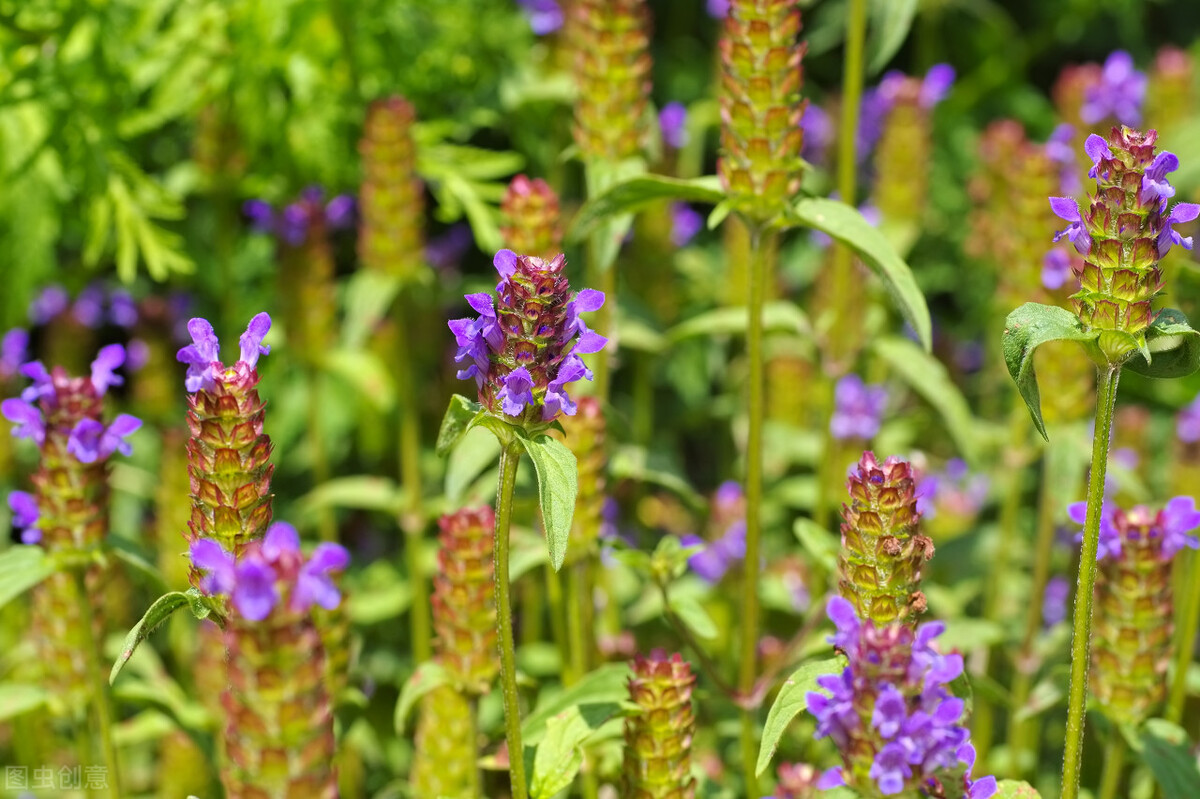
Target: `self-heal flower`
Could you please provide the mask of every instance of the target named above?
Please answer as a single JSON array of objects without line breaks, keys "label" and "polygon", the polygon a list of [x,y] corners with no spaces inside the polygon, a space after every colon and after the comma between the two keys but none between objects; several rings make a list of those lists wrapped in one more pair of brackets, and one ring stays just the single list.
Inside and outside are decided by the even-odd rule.
[{"label": "self-heal flower", "polygon": [[65,311],[70,303],[70,296],[64,287],[57,285],[51,285],[42,290],[29,306],[29,318],[32,323],[38,325],[44,325]]},{"label": "self-heal flower", "polygon": [[121,344],[112,344],[102,348],[91,365],[91,381],[98,395],[103,396],[109,387],[123,384],[125,379],[113,371],[123,365],[126,359],[126,350]]},{"label": "self-heal flower", "polygon": [[31,545],[40,542],[42,538],[42,532],[37,526],[40,516],[36,499],[32,494],[22,491],[11,491],[8,496],[8,504],[13,516],[13,524],[18,529],[21,543]]},{"label": "self-heal flower", "polygon": [[127,414],[119,414],[110,425],[106,426],[97,420],[89,418],[81,419],[71,431],[66,450],[83,463],[92,463],[107,458],[116,451],[127,456],[132,453],[131,444],[125,439],[142,426],[141,420]]},{"label": "self-heal flower", "polygon": [[[1192,236],[1184,237],[1173,229],[1173,225],[1186,223],[1195,220],[1200,214],[1200,204],[1180,202],[1175,205],[1166,219],[1164,228],[1157,240],[1157,248],[1160,257],[1164,257],[1172,245],[1178,244],[1190,251],[1193,246],[1193,240]],[[1166,201],[1164,199],[1163,204],[1165,208]]]},{"label": "self-heal flower", "polygon": [[1041,273],[1041,280],[1044,287],[1051,290],[1056,290],[1065,285],[1071,273],[1071,257],[1061,249],[1051,249],[1044,255]]},{"label": "self-heal flower", "polygon": [[688,133],[686,127],[688,115],[686,107],[681,103],[673,101],[665,105],[659,112],[659,124],[664,142],[670,147],[676,149],[682,148],[688,142]]},{"label": "self-heal flower", "polygon": [[1104,64],[1099,80],[1084,90],[1084,102],[1080,111],[1082,121],[1090,125],[1111,117],[1124,125],[1138,125],[1141,120],[1141,108],[1145,98],[1147,83],[1146,75],[1135,68],[1132,57],[1127,51],[1117,50],[1110,54]]},{"label": "self-heal flower", "polygon": [[1053,241],[1057,242],[1066,236],[1080,254],[1087,255],[1090,251],[1092,244],[1091,238],[1083,223],[1077,201],[1071,198],[1051,197],[1049,199],[1052,210],[1058,217],[1070,223],[1068,227],[1055,234]]},{"label": "self-heal flower", "polygon": [[1166,200],[1175,195],[1175,189],[1170,184],[1166,175],[1177,170],[1179,166],[1178,158],[1172,153],[1164,151],[1157,154],[1151,164],[1144,172],[1141,187],[1141,199],[1143,203],[1148,203],[1156,199]]},{"label": "self-heal flower", "polygon": [[518,0],[529,22],[532,32],[538,36],[545,36],[558,30],[564,25],[564,14],[558,0]]},{"label": "self-heal flower", "polygon": [[[197,317],[188,322],[188,331],[192,338],[192,344],[181,348],[176,355],[178,361],[188,364],[185,386],[189,393],[215,390],[217,379],[223,379],[223,369],[220,360],[220,345],[211,324],[205,319]],[[247,372],[254,370],[260,355],[269,353],[269,347],[261,343],[271,326],[270,316],[264,312],[254,316],[240,339],[240,364],[244,364]]]},{"label": "self-heal flower", "polygon": [[22,399],[9,398],[0,403],[0,410],[7,419],[15,425],[12,429],[12,436],[19,438],[28,438],[34,441],[39,447],[43,445],[45,438],[45,427],[41,412],[34,406]]},{"label": "self-heal flower", "polygon": [[29,339],[29,333],[24,328],[13,328],[6,332],[0,340],[0,381],[5,381],[16,375],[21,364],[26,361]]},{"label": "self-heal flower", "polygon": [[840,379],[835,388],[835,408],[830,420],[830,428],[834,437],[839,440],[852,439],[869,440],[878,433],[888,397],[886,390],[881,386],[865,384],[859,376],[852,374]]},{"label": "self-heal flower", "polygon": [[702,215],[686,203],[676,202],[671,205],[671,216],[672,226],[670,236],[672,244],[677,247],[682,247],[689,243],[704,227],[704,219]]}]

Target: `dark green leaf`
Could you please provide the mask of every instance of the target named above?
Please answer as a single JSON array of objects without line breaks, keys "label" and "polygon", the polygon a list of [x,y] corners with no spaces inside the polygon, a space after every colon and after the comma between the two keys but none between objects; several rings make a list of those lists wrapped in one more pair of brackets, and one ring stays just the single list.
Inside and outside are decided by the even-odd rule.
[{"label": "dark green leaf", "polygon": [[895,251],[882,232],[865,220],[857,210],[842,202],[823,198],[805,198],[797,202],[791,209],[789,222],[822,231],[854,250],[868,267],[880,278],[901,315],[911,326],[926,350],[931,350],[931,323],[927,305],[908,265]]},{"label": "dark green leaf", "polygon": [[394,711],[394,726],[398,734],[404,734],[408,716],[417,702],[436,688],[451,684],[450,674],[436,660],[420,664],[404,685]]},{"label": "dark green leaf", "polygon": [[1153,325],[1146,331],[1146,345],[1153,359],[1148,363],[1145,358],[1138,355],[1133,355],[1124,366],[1134,372],[1151,378],[1172,378],[1190,375],[1200,367],[1200,333],[1192,329],[1184,312],[1174,309],[1162,309]]},{"label": "dark green leaf", "polygon": [[[743,336],[748,326],[748,315],[745,307],[727,307],[716,309],[696,315],[668,331],[666,337],[672,344],[697,336],[738,334]],[[811,329],[808,318],[798,306],[786,299],[765,304],[763,308],[763,330],[795,333],[801,336],[811,336]]]},{"label": "dark green leaf", "polygon": [[544,433],[531,439],[522,435],[520,439],[534,464],[537,473],[539,500],[545,530],[550,561],[555,571],[560,569],[564,560],[577,497],[577,463],[575,455],[560,441]]},{"label": "dark green leaf", "polygon": [[42,687],[30,684],[10,683],[0,683],[0,722],[6,721],[14,717],[37,709],[46,703],[49,697],[46,691]]},{"label": "dark green leaf", "polygon": [[908,339],[900,337],[884,337],[873,342],[872,348],[909,386],[937,411],[962,456],[973,465],[977,463],[978,453],[974,430],[975,424],[969,404],[953,381],[942,363]]},{"label": "dark green leaf", "polygon": [[552,717],[573,706],[580,706],[580,710],[586,714],[583,706],[619,704],[627,699],[627,681],[630,675],[629,666],[623,663],[607,663],[590,672],[573,685],[539,704],[522,722],[522,738],[527,745],[536,745],[546,733],[547,721]]},{"label": "dark green leaf", "polygon": [[16,597],[35,586],[55,571],[52,561],[46,557],[40,546],[15,545],[0,554],[0,608]]},{"label": "dark green leaf", "polygon": [[794,718],[807,708],[807,693],[817,690],[817,679],[822,676],[837,673],[845,667],[846,659],[840,655],[832,658],[810,662],[803,665],[786,680],[770,709],[764,726],[756,768],[756,774],[761,775],[769,765],[777,749],[783,734]]},{"label": "dark green leaf", "polygon": [[452,396],[440,427],[436,443],[436,453],[443,458],[454,446],[462,435],[473,425],[481,410],[481,405],[461,395],[456,394]]},{"label": "dark green leaf", "polygon": [[1043,437],[1048,439],[1041,413],[1040,396],[1034,369],[1034,352],[1038,346],[1051,341],[1073,341],[1086,342],[1096,338],[1096,333],[1086,331],[1077,317],[1071,312],[1059,307],[1027,302],[1007,316],[1003,336],[1003,353],[1008,370],[1029,410],[1038,431]]},{"label": "dark green leaf", "polygon": [[[108,536],[106,551],[119,560],[150,587],[155,592],[166,592],[168,587],[159,569],[145,557],[130,540],[115,536]],[[181,551],[183,547],[181,539]]]},{"label": "dark green leaf", "polygon": [[1186,733],[1183,729],[1163,719],[1150,719],[1141,730],[1142,759],[1151,770],[1165,797],[1200,797],[1200,773]]},{"label": "dark green leaf", "polygon": [[601,221],[614,215],[633,212],[656,201],[668,199],[715,204],[725,198],[716,175],[685,180],[657,175],[641,175],[617,183],[590,200],[580,209],[568,234],[568,240],[579,241],[589,235]]},{"label": "dark green leaf", "polygon": [[121,651],[110,672],[109,683],[111,685],[139,645],[160,625],[178,609],[193,602],[185,593],[176,591],[167,593],[157,599],[128,633],[121,647]]},{"label": "dark green leaf", "polygon": [[903,44],[911,27],[918,4],[916,0],[873,0],[871,10],[871,33],[867,49],[871,54],[868,69],[869,74],[876,74],[889,62]]}]

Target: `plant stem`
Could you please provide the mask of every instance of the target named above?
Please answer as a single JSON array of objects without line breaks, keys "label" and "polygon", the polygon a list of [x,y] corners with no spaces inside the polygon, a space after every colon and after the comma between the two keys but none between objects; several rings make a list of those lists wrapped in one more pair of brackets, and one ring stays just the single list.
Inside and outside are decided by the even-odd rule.
[{"label": "plant stem", "polygon": [[587,632],[590,628],[585,620],[590,615],[587,611],[592,601],[587,585],[587,561],[581,561],[567,566],[567,600],[566,605],[568,638],[572,672],[577,679],[588,672],[591,646]]},{"label": "plant stem", "polygon": [[[313,482],[314,489],[318,489],[330,479],[331,471],[324,436],[325,425],[320,392],[321,375],[319,366],[315,363],[310,365],[307,371],[307,393],[308,439],[312,454]],[[322,541],[337,541],[337,525],[335,512],[331,506],[323,505],[318,513],[318,532]]]},{"label": "plant stem", "polygon": [[1036,542],[1033,557],[1033,582],[1021,645],[1015,664],[1009,727],[1011,731],[1010,745],[1012,750],[1011,767],[1018,778],[1027,773],[1024,755],[1030,753],[1029,766],[1035,765],[1037,760],[1039,723],[1033,718],[1018,720],[1014,718],[1028,702],[1037,666],[1033,661],[1033,645],[1043,620],[1044,593],[1049,580],[1054,540],[1054,511],[1060,500],[1054,493],[1054,477],[1058,463],[1058,447],[1051,443],[1045,445],[1036,524]]},{"label": "plant stem", "polygon": [[471,799],[483,799],[482,775],[477,763],[478,759],[479,739],[479,720],[478,716],[479,706],[479,697],[471,695],[468,699],[471,751],[473,759],[471,795]]},{"label": "plant stem", "polygon": [[[119,762],[113,735],[113,722],[108,683],[100,662],[102,655],[102,643],[95,640],[93,625],[96,610],[91,603],[86,583],[86,571],[80,570],[75,572],[76,591],[80,606],[80,617],[87,667],[92,684],[90,699],[93,713],[94,739],[99,743],[107,776],[106,785],[110,796],[118,799],[122,796]],[[82,765],[87,766],[86,760]]]},{"label": "plant stem", "polygon": [[560,574],[548,562],[544,568],[547,600],[549,606],[552,638],[560,653],[560,675],[564,686],[574,684],[580,676],[574,668],[574,660],[570,651],[566,617],[567,611],[564,601],[562,581]]},{"label": "plant stem", "polygon": [[406,564],[412,598],[410,613],[410,627],[414,657],[417,663],[424,663],[432,657],[432,637],[429,589],[421,560],[421,553],[424,528],[423,491],[420,468],[421,442],[419,404],[411,361],[412,353],[407,326],[410,316],[404,307],[405,294],[401,293],[397,300],[397,309],[394,317],[396,334],[395,367],[400,403],[399,434],[400,474],[405,500],[398,522],[405,536]]},{"label": "plant stem", "polygon": [[1109,365],[1098,368],[1096,418],[1079,575],[1077,584],[1071,654],[1071,667],[1061,799],[1074,799],[1078,798],[1083,743],[1094,585],[1096,580],[1098,540],[1110,435],[1120,372],[1120,365]]},{"label": "plant stem", "polygon": [[1186,697],[1187,672],[1191,663],[1197,628],[1200,624],[1200,553],[1185,551],[1176,556],[1183,559],[1182,565],[1183,579],[1176,584],[1181,586],[1179,626],[1177,635],[1174,670],[1165,716],[1171,722],[1179,724],[1182,720]]},{"label": "plant stem", "polygon": [[521,735],[519,696],[517,687],[509,576],[510,531],[513,499],[521,447],[517,441],[503,442],[499,463],[499,479],[494,533],[496,598],[501,667],[500,676],[505,715],[506,734],[509,756],[512,799],[528,799]]},{"label": "plant stem", "polygon": [[[759,609],[758,587],[761,558],[761,509],[763,494],[764,361],[763,340],[763,312],[768,254],[772,244],[760,225],[751,230],[747,350],[749,365],[748,407],[749,425],[746,455],[746,538],[741,625],[742,632],[738,689],[744,695],[752,692],[757,674],[757,653],[759,630]],[[742,714],[741,739],[746,796],[758,796],[757,785],[756,712],[747,707]]]},{"label": "plant stem", "polygon": [[1097,795],[1097,799],[1117,799],[1125,762],[1126,748],[1124,737],[1120,731],[1114,727],[1111,731],[1105,754],[1105,758],[1100,787]]}]

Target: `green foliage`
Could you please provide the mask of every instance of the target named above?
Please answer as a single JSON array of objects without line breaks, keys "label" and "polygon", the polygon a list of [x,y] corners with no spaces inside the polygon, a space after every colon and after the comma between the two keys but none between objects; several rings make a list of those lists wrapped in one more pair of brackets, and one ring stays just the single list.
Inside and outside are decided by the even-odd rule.
[{"label": "green foliage", "polygon": [[1182,728],[1163,719],[1150,719],[1143,726],[1138,739],[1142,761],[1149,767],[1162,790],[1164,796],[1191,796],[1200,795],[1200,772],[1187,735]]},{"label": "green foliage", "polygon": [[521,434],[519,439],[534,464],[537,474],[539,501],[551,565],[558,572],[564,561],[578,492],[576,456],[560,441],[546,434],[541,434],[531,438]]},{"label": "green foliage", "polygon": [[571,240],[581,240],[592,233],[603,220],[616,215],[632,213],[658,201],[669,200],[715,204],[725,198],[716,175],[685,180],[658,175],[639,175],[614,184],[605,191],[592,195],[574,219],[569,234]]},{"label": "green foliage", "polygon": [[11,547],[0,553],[0,608],[40,583],[56,570],[55,565],[41,547],[20,545]]},{"label": "green foliage", "polygon": [[445,457],[467,431],[481,420],[483,412],[479,403],[472,401],[461,395],[455,394],[451,399],[441,424],[437,438],[436,451],[439,456]]},{"label": "green foliage", "polygon": [[807,708],[807,693],[818,690],[817,681],[819,677],[840,672],[847,664],[845,657],[840,656],[806,663],[794,672],[783,684],[770,709],[763,730],[755,772],[760,775],[768,768],[783,735],[793,719]]},{"label": "green foliage", "polygon": [[47,691],[37,685],[8,682],[0,683],[0,721],[8,721],[14,717],[40,709],[48,702],[49,698]]},{"label": "green foliage", "polygon": [[170,592],[158,598],[147,610],[142,617],[130,630],[124,640],[119,654],[110,671],[109,684],[113,684],[117,677],[141,644],[179,608],[188,606],[195,617],[200,620],[208,618],[215,609],[213,599],[192,588],[184,592]]},{"label": "green foliage", "polygon": [[1176,309],[1163,309],[1145,334],[1147,356],[1134,355],[1126,365],[1129,370],[1148,377],[1159,378],[1175,378],[1188,376],[1200,368],[1200,333],[1192,329],[1186,316]]},{"label": "green foliage", "polygon": [[1084,330],[1076,315],[1062,308],[1034,303],[1026,303],[1007,316],[1003,337],[1003,351],[1007,368],[1030,412],[1036,428],[1043,438],[1048,438],[1041,413],[1040,396],[1034,366],[1034,353],[1037,347],[1049,341],[1069,341],[1090,342],[1096,338],[1096,333]]},{"label": "green foliage", "polygon": [[451,684],[451,675],[439,662],[431,661],[419,665],[403,686],[394,711],[394,727],[398,734],[404,734],[408,718],[416,704],[425,696],[437,688]]}]

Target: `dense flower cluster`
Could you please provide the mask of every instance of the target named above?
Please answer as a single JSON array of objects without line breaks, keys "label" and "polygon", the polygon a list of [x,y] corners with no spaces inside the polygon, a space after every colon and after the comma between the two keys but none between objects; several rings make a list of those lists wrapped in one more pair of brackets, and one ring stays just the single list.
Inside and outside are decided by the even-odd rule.
[{"label": "dense flower cluster", "polygon": [[320,543],[308,559],[301,554],[298,532],[287,522],[274,522],[262,540],[251,544],[239,559],[211,539],[199,539],[192,543],[190,552],[193,565],[205,573],[199,588],[207,594],[228,596],[241,617],[251,621],[263,621],[278,607],[286,607],[290,612],[300,614],[308,612],[314,604],[326,609],[336,608],[342,598],[329,573],[345,569],[350,555],[340,544]]},{"label": "dense flower cluster", "polygon": [[433,577],[432,615],[437,637],[437,657],[463,691],[470,693],[486,693],[499,667],[495,657],[497,638],[493,547],[495,514],[489,505],[478,508],[465,508],[439,518],[438,568]]},{"label": "dense flower cluster", "polygon": [[[1170,558],[1185,547],[1200,548],[1200,539],[1192,533],[1200,526],[1200,513],[1195,506],[1195,500],[1189,496],[1177,496],[1167,502],[1163,509],[1154,512],[1144,505],[1126,511],[1106,501],[1102,505],[1097,560],[1102,561],[1107,558],[1118,559],[1122,556],[1123,542],[1127,543],[1130,539],[1146,538],[1159,541],[1164,558]],[[1084,525],[1087,502],[1076,502],[1068,506],[1068,516],[1077,524]]]},{"label": "dense flower cluster", "polygon": [[246,330],[239,339],[240,359],[231,367],[226,368],[220,360],[220,344],[211,324],[203,318],[194,318],[188,324],[188,330],[192,338],[192,343],[180,349],[176,357],[180,362],[188,364],[185,386],[188,392],[215,391],[218,382],[225,382],[236,375],[243,375],[255,370],[260,355],[270,354],[270,347],[261,343],[271,327],[271,317],[263,311],[252,318]]},{"label": "dense flower cluster", "polygon": [[355,210],[355,199],[349,195],[337,195],[325,203],[324,190],[318,186],[310,186],[302,191],[300,197],[280,210],[267,201],[260,199],[248,200],[242,209],[256,231],[272,235],[293,248],[303,245],[315,224],[327,225],[331,229],[345,228],[352,224]]},{"label": "dense flower cluster", "polygon": [[1083,103],[1080,110],[1080,116],[1083,122],[1090,125],[1111,118],[1124,125],[1136,125],[1140,123],[1148,84],[1146,75],[1135,68],[1132,56],[1127,51],[1117,50],[1108,56],[1096,80],[1084,89]]},{"label": "dense flower cluster", "polygon": [[700,546],[700,550],[688,558],[689,568],[705,582],[718,583],[731,567],[746,556],[745,498],[741,485],[734,481],[727,481],[720,486],[714,494],[709,526],[715,535],[707,541],[694,533],[681,536],[681,543],[686,547]]},{"label": "dense flower cluster", "polygon": [[454,360],[467,365],[457,373],[459,379],[475,378],[481,403],[495,414],[549,422],[562,413],[573,416],[577,407],[566,392],[566,384],[593,376],[579,355],[599,352],[608,341],[588,327],[579,314],[599,310],[605,299],[603,292],[585,288],[573,296],[564,273],[566,260],[562,254],[549,261],[504,250],[498,251],[493,262],[501,278],[494,297],[491,293],[468,294],[465,298],[480,317],[453,320],[448,323],[459,348]]},{"label": "dense flower cluster", "polygon": [[512,250],[549,259],[561,251],[562,230],[559,200],[553,189],[541,178],[531,179],[522,174],[515,177],[510,183],[501,202],[501,213],[506,223],[501,229],[505,244]]},{"label": "dense flower cluster", "polygon": [[[945,628],[941,622],[926,623],[913,630],[903,625],[878,626],[858,618],[851,603],[840,597],[832,597],[826,609],[838,632],[828,640],[849,659],[842,673],[820,677],[817,684],[825,691],[807,693],[808,708],[817,720],[816,738],[831,737],[843,754],[844,765],[824,773],[818,786],[826,789],[841,785],[864,785],[869,779],[885,797],[913,790],[939,796],[947,779],[961,779],[969,799],[988,799],[997,789],[995,777],[972,780],[968,774],[975,755],[963,722],[964,702],[950,693],[949,686],[964,670],[961,655],[941,655],[932,644]],[[969,768],[960,776],[962,764]]]},{"label": "dense flower cluster", "polygon": [[639,711],[626,717],[622,796],[638,799],[694,799],[697,785],[691,773],[691,752],[696,723],[692,700],[692,694],[696,679],[689,664],[677,653],[669,656],[657,649],[648,656],[637,656],[631,665],[633,673],[628,682],[629,698]]},{"label": "dense flower cluster", "polygon": [[840,440],[852,439],[869,440],[878,433],[888,399],[887,390],[882,386],[865,384],[858,375],[851,374],[845,376],[838,381],[835,388],[835,406],[830,421],[830,430],[834,438]]}]

